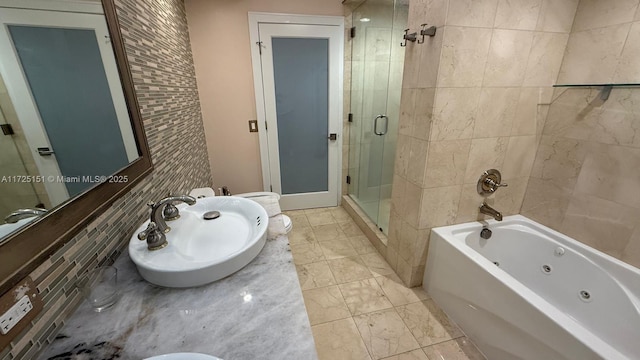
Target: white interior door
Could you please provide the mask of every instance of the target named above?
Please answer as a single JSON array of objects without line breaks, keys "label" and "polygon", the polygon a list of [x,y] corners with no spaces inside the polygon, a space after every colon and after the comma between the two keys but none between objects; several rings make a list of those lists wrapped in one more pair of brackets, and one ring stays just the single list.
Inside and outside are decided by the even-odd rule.
[{"label": "white interior door", "polygon": [[338,205],[340,167],[342,95],[342,27],[334,25],[314,25],[294,23],[258,23],[258,31],[261,54],[260,58],[265,128],[268,156],[268,173],[262,175],[269,178],[270,188],[282,195],[280,203],[283,210],[334,206]]}]

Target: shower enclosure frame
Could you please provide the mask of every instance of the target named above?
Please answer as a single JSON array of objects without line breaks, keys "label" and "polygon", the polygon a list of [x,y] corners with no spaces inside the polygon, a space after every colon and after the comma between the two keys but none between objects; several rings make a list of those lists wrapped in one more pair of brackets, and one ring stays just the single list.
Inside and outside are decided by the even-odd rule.
[{"label": "shower enclosure frame", "polygon": [[353,26],[351,33],[351,75],[349,127],[348,184],[348,195],[366,214],[381,232],[388,234],[390,211],[391,189],[394,173],[394,165],[398,131],[398,120],[400,112],[400,97],[402,89],[402,78],[404,62],[404,48],[400,45],[408,17],[408,3],[398,0],[367,0],[358,5],[351,14]]}]

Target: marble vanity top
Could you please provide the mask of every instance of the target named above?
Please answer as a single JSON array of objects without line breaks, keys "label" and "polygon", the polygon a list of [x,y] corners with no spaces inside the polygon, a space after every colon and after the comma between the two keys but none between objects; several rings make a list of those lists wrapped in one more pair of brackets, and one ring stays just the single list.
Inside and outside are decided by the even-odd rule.
[{"label": "marble vanity top", "polygon": [[318,359],[286,235],[268,241],[261,253],[247,266],[229,277],[201,287],[185,289],[162,288],[143,281],[126,252],[113,264],[118,270],[118,281],[121,297],[114,306],[100,313],[95,313],[85,301],[66,322],[55,341],[43,351],[39,359],[140,359],[161,354],[179,352],[193,352],[213,355],[226,360],[257,359]]}]

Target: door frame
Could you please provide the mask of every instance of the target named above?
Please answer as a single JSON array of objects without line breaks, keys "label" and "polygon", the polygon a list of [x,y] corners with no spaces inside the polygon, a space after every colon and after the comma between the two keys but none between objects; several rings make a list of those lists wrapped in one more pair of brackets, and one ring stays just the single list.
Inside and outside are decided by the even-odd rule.
[{"label": "door frame", "polygon": [[[263,191],[271,191],[271,172],[267,131],[266,126],[266,115],[261,60],[261,53],[259,45],[259,24],[263,23],[278,24],[291,24],[312,25],[339,26],[340,32],[344,34],[344,16],[324,16],[289,14],[254,12],[249,12],[248,15],[253,76],[257,120],[263,185]],[[331,103],[335,100],[336,111],[339,117],[336,132],[338,136],[338,153],[336,165],[336,179],[328,179],[337,183],[337,204],[340,204],[342,189],[341,177],[343,144],[343,97],[344,61],[340,61],[338,70],[339,76],[337,94],[329,97]],[[344,37],[341,37],[338,49],[338,57],[344,60]]]}]

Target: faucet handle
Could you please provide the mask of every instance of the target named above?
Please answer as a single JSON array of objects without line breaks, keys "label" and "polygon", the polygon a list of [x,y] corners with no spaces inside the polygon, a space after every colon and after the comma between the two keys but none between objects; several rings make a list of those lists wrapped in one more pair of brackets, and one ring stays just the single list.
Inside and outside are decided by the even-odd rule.
[{"label": "faucet handle", "polygon": [[492,194],[500,187],[505,187],[509,185],[505,183],[501,183],[501,175],[499,171],[495,169],[489,169],[482,174],[478,180],[477,185],[477,193],[485,197],[486,197]]},{"label": "faucet handle", "polygon": [[157,229],[157,224],[156,226],[155,222],[150,222],[145,230],[141,231],[137,236],[140,241],[145,241],[147,238],[150,232],[151,232]]}]

